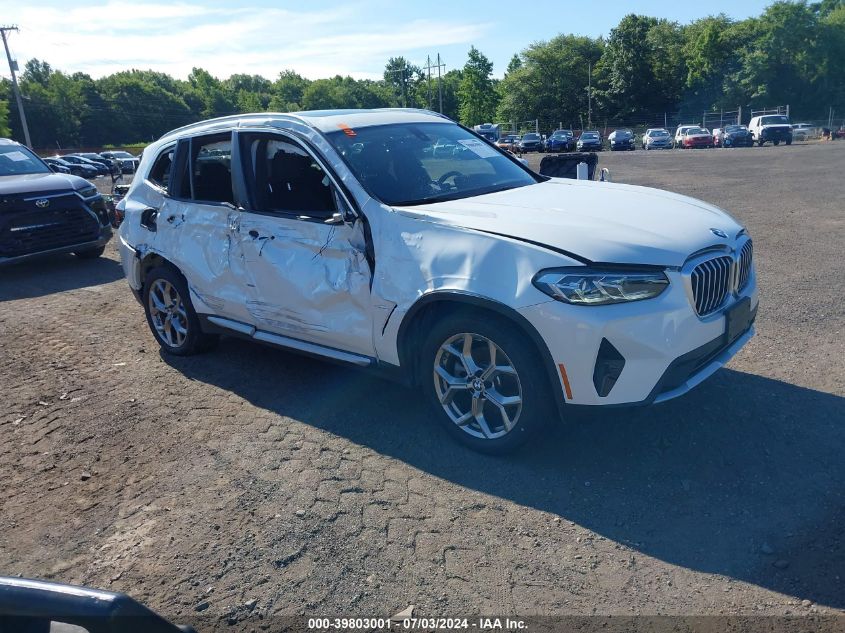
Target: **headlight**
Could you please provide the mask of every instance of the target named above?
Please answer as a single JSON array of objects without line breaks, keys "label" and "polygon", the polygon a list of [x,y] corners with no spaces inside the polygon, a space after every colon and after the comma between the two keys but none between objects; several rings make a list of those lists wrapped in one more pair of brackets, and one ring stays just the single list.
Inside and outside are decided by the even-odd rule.
[{"label": "headlight", "polygon": [[78,191],[79,195],[85,198],[89,198],[95,196],[98,192],[97,188],[92,186],[93,187],[88,187]]},{"label": "headlight", "polygon": [[669,280],[662,271],[634,271],[593,269],[588,267],[573,267],[545,270],[534,276],[533,283],[539,290],[560,301],[577,305],[603,305],[650,299],[662,293],[669,284]]}]

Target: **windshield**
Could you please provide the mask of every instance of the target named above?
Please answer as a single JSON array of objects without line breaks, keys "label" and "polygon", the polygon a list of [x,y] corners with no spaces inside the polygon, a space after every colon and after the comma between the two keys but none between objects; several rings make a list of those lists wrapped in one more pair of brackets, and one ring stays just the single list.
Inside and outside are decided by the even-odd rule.
[{"label": "windshield", "polygon": [[761,124],[766,125],[783,124],[788,125],[789,123],[788,117],[781,115],[773,115],[761,117]]},{"label": "windshield", "polygon": [[617,130],[613,133],[615,134],[615,138],[626,138],[632,136],[632,132],[629,130]]},{"label": "windshield", "polygon": [[134,158],[133,155],[125,151],[116,151],[112,153],[112,155],[117,158]]},{"label": "windshield", "polygon": [[48,166],[36,157],[28,148],[18,145],[0,145],[0,176],[46,173],[52,173]]},{"label": "windshield", "polygon": [[528,133],[530,134],[525,134],[522,138],[522,140],[529,140],[527,141],[538,140],[540,138],[538,134]]},{"label": "windshield", "polygon": [[690,135],[701,134],[705,134],[704,130],[700,128],[696,127],[692,128],[688,128],[685,132],[685,134]]},{"label": "windshield", "polygon": [[[368,127],[357,129],[345,128],[325,135],[341,156],[367,191],[388,205],[415,205],[470,197],[530,185],[537,182],[532,175],[497,149],[456,125],[441,123],[405,123]],[[444,140],[452,145],[448,152],[440,148]]]},{"label": "windshield", "polygon": [[664,137],[669,136],[669,135],[668,131],[664,130],[652,130],[648,133],[649,137]]},{"label": "windshield", "polygon": [[572,132],[568,130],[563,130],[565,131],[557,131],[553,134],[552,138],[567,138],[572,136]]},{"label": "windshield", "polygon": [[724,131],[728,133],[744,131],[746,130],[745,126],[735,125],[731,125],[733,126],[727,126]]},{"label": "windshield", "polygon": [[586,132],[581,135],[581,139],[586,140],[593,140],[598,139],[598,135],[595,133],[593,133]]}]

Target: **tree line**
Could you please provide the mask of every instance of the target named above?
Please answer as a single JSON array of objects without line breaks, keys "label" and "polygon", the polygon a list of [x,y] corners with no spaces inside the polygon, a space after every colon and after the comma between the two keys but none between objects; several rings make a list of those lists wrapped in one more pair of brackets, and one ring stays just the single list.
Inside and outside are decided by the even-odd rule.
[{"label": "tree line", "polygon": [[[184,80],[150,70],[127,70],[96,79],[82,72],[67,74],[36,58],[27,62],[19,81],[34,147],[41,148],[143,144],[176,127],[211,117],[244,112],[405,106],[438,109],[442,95],[442,113],[469,126],[487,122],[534,120],[575,124],[586,120],[589,108],[593,120],[646,121],[656,113],[790,104],[792,111],[805,118],[826,116],[828,106],[845,106],[845,0],[779,1],[768,6],[760,16],[735,21],[724,15],[710,16],[685,24],[637,14],[626,15],[605,39],[566,34],[532,44],[511,58],[501,80],[494,77],[493,63],[473,46],[463,67],[446,72],[440,79],[402,57],[388,59],[381,80],[360,80],[341,76],[312,80],[286,69],[272,80],[257,75],[237,74],[222,80],[198,67]],[[0,82],[0,135],[24,137],[8,79]]]}]

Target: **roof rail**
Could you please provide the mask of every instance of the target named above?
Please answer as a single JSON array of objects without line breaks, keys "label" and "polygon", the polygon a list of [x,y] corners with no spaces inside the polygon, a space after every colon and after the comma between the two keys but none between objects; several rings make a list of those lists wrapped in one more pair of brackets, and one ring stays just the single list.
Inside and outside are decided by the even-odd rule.
[{"label": "roof rail", "polygon": [[160,136],[159,140],[177,133],[180,133],[196,129],[207,127],[213,128],[217,125],[222,125],[238,121],[263,120],[272,117],[285,118],[291,120],[302,121],[301,117],[288,113],[264,112],[260,113],[246,113],[230,115],[195,122],[169,131]]}]

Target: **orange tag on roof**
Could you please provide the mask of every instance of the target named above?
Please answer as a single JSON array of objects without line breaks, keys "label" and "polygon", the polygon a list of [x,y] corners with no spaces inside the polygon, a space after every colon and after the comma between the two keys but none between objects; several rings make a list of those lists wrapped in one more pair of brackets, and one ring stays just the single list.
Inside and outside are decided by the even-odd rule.
[{"label": "orange tag on roof", "polygon": [[343,123],[338,123],[337,125],[346,135],[350,137],[354,137],[357,135],[355,131],[347,125]]}]

